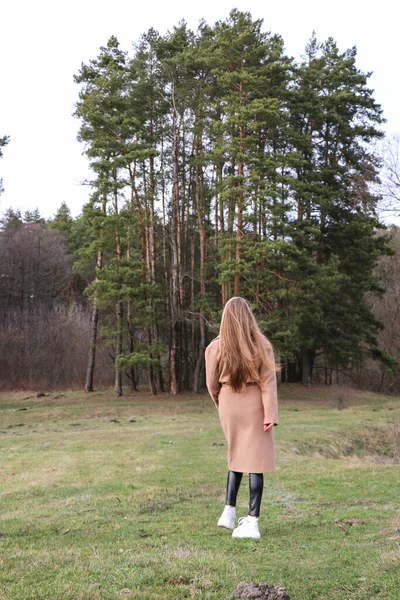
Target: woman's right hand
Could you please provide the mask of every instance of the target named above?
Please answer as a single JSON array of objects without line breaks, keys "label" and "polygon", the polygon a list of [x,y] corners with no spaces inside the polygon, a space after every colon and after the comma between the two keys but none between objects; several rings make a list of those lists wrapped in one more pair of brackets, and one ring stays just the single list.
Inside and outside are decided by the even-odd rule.
[{"label": "woman's right hand", "polygon": [[268,424],[264,424],[263,426],[264,432],[268,431],[273,428],[274,424],[272,423]]}]

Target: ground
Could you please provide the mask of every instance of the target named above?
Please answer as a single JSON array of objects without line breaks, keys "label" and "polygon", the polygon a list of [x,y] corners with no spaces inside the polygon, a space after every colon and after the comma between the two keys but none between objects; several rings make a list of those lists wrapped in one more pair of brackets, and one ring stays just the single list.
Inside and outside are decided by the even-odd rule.
[{"label": "ground", "polygon": [[[208,394],[152,397],[146,392],[114,398],[111,390],[100,390],[91,394],[77,391],[53,391],[41,398],[28,391],[0,394],[0,600],[11,600],[222,599],[227,600],[241,581],[254,581],[285,588],[293,600],[400,599],[400,516],[399,512],[400,458],[400,399],[338,388],[303,388],[293,384],[280,387],[280,424],[274,429],[277,449],[277,472],[266,476],[260,523],[261,541],[233,540],[229,531],[215,526],[224,504],[227,448],[214,406]],[[244,477],[237,507],[238,517],[246,514],[248,495],[247,482]]]}]

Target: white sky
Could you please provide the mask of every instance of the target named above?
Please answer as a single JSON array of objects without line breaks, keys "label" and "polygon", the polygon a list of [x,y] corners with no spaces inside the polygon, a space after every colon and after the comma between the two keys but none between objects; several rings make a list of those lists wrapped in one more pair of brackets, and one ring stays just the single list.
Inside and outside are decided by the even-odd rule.
[{"label": "white sky", "polygon": [[88,176],[87,162],[76,139],[79,121],[71,117],[79,90],[72,78],[82,64],[97,56],[100,46],[105,45],[110,35],[116,35],[125,50],[152,26],[162,34],[183,19],[195,30],[201,18],[212,24],[219,19],[225,19],[233,7],[251,12],[254,18],[264,18],[264,29],[282,35],[288,54],[298,59],[314,28],[320,41],[332,35],[342,51],[356,44],[358,51],[358,67],[365,71],[374,71],[369,84],[375,91],[375,98],[383,107],[388,123],[384,126],[388,133],[400,132],[399,21],[400,3],[396,0],[381,0],[377,4],[367,0],[336,0],[332,2],[320,0],[204,0],[200,2],[177,0],[156,0],[145,2],[122,0],[51,0],[0,0],[0,136],[10,135],[11,139],[0,162],[0,174],[6,191],[0,196],[0,214],[10,207],[23,211],[38,207],[43,217],[53,216],[63,200],[67,203],[75,217],[88,199],[88,189],[79,184]]}]

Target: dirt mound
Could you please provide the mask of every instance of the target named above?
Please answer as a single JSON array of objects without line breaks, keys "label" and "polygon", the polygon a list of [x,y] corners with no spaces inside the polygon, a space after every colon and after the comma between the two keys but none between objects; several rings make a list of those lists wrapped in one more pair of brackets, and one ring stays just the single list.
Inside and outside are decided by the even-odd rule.
[{"label": "dirt mound", "polygon": [[250,600],[254,599],[263,600],[290,600],[290,596],[284,588],[279,588],[274,586],[270,586],[266,584],[251,582],[241,582],[233,593],[231,599]]}]

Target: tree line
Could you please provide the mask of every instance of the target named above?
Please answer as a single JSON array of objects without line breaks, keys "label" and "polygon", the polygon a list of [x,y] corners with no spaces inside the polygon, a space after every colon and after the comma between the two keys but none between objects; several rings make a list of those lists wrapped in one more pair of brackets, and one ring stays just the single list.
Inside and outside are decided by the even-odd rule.
[{"label": "tree line", "polygon": [[[165,390],[175,394],[186,389],[200,390],[204,384],[204,350],[216,333],[224,304],[232,295],[242,295],[251,301],[259,322],[275,346],[283,381],[301,381],[308,386],[315,379],[330,384],[346,373],[360,372],[367,359],[377,361],[380,371],[393,379],[398,375],[396,352],[381,343],[383,322],[372,309],[385,292],[376,265],[394,255],[393,243],[377,217],[379,161],[374,151],[374,142],[382,137],[383,114],[368,85],[369,75],[356,67],[356,47],[341,53],[333,38],[321,43],[313,34],[300,61],[287,57],[281,36],[262,31],[262,20],[253,20],[249,13],[233,10],[228,18],[211,26],[202,21],[195,32],[183,22],[163,36],[151,29],[139,39],[130,53],[121,49],[118,40],[112,36],[97,57],[82,66],[74,78],[79,88],[75,114],[80,123],[79,138],[92,167],[91,196],[79,218],[73,220],[64,204],[50,224],[38,223],[39,214],[22,220],[21,236],[36,230],[49,236],[46,243],[58,247],[48,258],[71,276],[67,283],[51,275],[53,266],[44,267],[39,281],[49,276],[53,305],[68,287],[68,298],[91,313],[84,333],[88,348],[85,379],[86,391],[93,390],[99,353],[107,348],[114,365],[115,395],[122,395],[125,380],[134,391],[144,377],[152,394]],[[13,306],[28,307],[30,301],[13,287]],[[12,220],[10,214],[1,234],[3,240]],[[73,258],[73,270],[60,267]],[[57,245],[54,235],[65,241]]]}]

